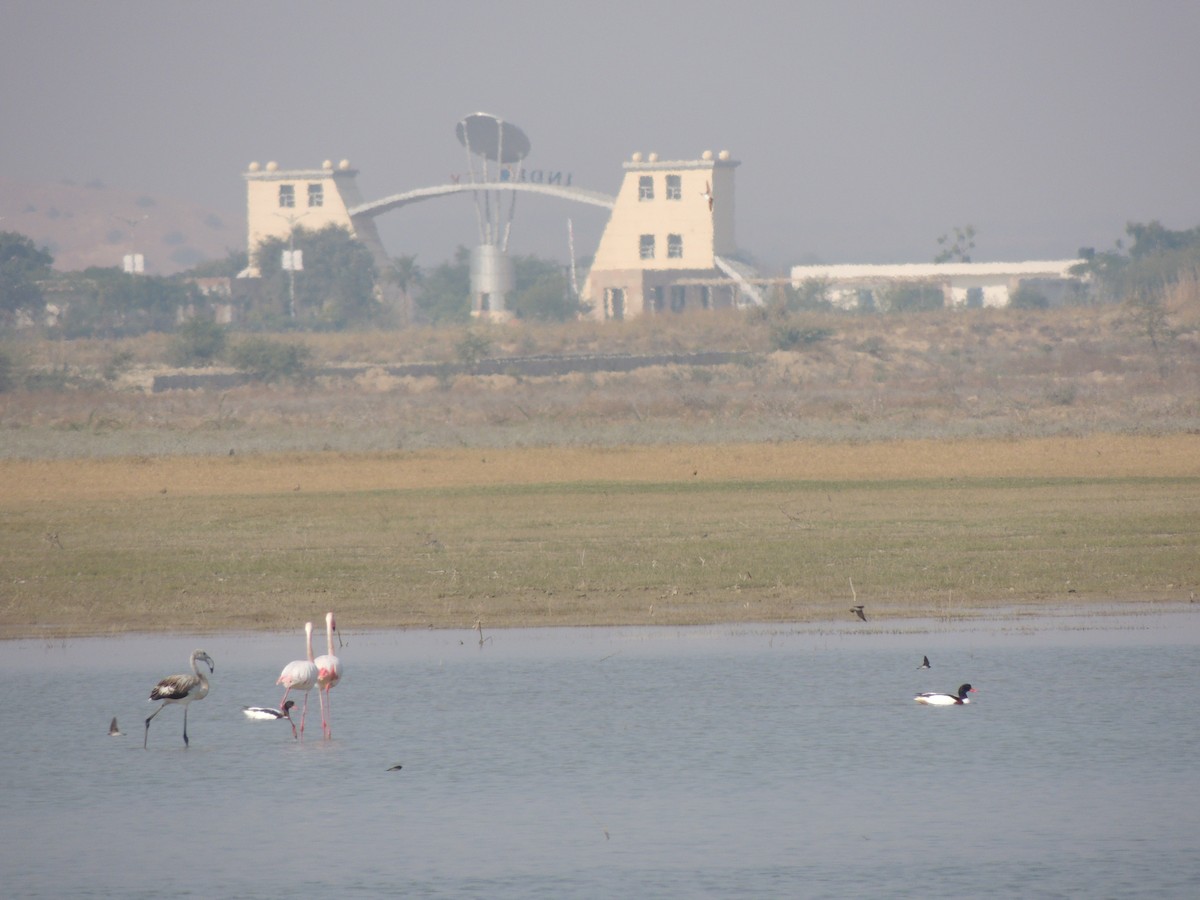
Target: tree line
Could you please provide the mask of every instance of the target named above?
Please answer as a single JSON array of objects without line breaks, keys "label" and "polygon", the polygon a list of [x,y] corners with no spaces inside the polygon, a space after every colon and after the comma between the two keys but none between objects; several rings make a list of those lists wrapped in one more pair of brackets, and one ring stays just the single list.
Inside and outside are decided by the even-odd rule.
[{"label": "tree line", "polygon": [[[173,332],[192,319],[214,321],[219,307],[230,305],[235,328],[246,331],[319,331],[398,327],[409,322],[468,323],[471,312],[469,250],[459,247],[452,259],[425,270],[412,255],[394,258],[386,271],[380,272],[369,250],[339,225],[317,230],[296,229],[289,239],[271,238],[258,245],[253,260],[261,278],[238,278],[250,261],[246,253],[231,253],[224,259],[207,261],[184,273],[167,277],[127,273],[116,267],[94,267],[72,272],[54,272],[52,253],[18,232],[0,231],[0,332],[34,329],[51,337],[125,337],[151,332]],[[515,287],[507,305],[517,318],[538,321],[564,321],[575,318],[584,308],[572,293],[562,264],[525,255],[514,259]],[[300,272],[283,269],[283,250],[300,250],[304,264]],[[207,290],[201,279],[226,278],[233,289],[229,294]]]},{"label": "tree line", "polygon": [[[115,268],[95,267],[76,272],[54,272],[52,254],[21,233],[0,230],[0,333],[32,328],[51,337],[124,337],[150,332],[174,333],[191,320],[214,322],[219,306],[232,305],[234,328],[249,332],[319,331],[399,327],[412,321],[436,324],[467,323],[470,319],[470,252],[460,245],[450,259],[425,269],[414,256],[398,256],[380,273],[369,250],[341,227],[329,226],[316,232],[298,227],[289,239],[269,238],[257,248],[253,258],[261,279],[237,279],[250,261],[245,253],[234,253],[171,277],[127,273]],[[1200,271],[1200,227],[1175,231],[1156,222],[1127,224],[1126,237],[1104,252],[1082,247],[1075,274],[1091,278],[1091,298],[1110,302],[1155,296],[1179,278]],[[570,321],[587,310],[573,294],[563,265],[531,256],[514,257],[515,288],[506,305],[517,319],[532,321]],[[910,286],[886,305],[894,312],[941,306],[941,293]],[[975,230],[969,226],[939,240],[945,256],[965,259],[974,245]],[[788,291],[789,308],[820,308],[825,293],[818,284]],[[198,279],[224,277],[239,288],[228,297],[206,292]],[[282,267],[284,249],[302,250],[304,270],[292,273]],[[1014,297],[1014,306],[1037,306],[1036,297]]]}]

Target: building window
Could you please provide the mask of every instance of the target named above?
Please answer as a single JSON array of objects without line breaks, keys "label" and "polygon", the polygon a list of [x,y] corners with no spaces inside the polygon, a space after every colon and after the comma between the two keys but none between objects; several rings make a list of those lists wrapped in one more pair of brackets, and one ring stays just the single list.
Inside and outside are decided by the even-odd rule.
[{"label": "building window", "polygon": [[294,185],[284,184],[279,186],[279,206],[282,208],[293,208],[295,205],[295,190]]},{"label": "building window", "polygon": [[706,310],[710,308],[711,302],[711,298],[710,287],[706,285],[700,287],[699,291],[701,308]]},{"label": "building window", "polygon": [[663,312],[665,305],[665,291],[663,286],[654,286],[651,290],[651,308],[653,312],[658,313]]},{"label": "building window", "polygon": [[684,309],[686,300],[686,287],[679,285],[672,285],[671,291],[670,307],[672,311],[678,313]]},{"label": "building window", "polygon": [[676,234],[669,234],[668,239],[667,256],[670,258],[679,259],[683,257],[682,235]]},{"label": "building window", "polygon": [[652,176],[640,176],[639,181],[639,200],[643,201],[654,200],[654,195],[653,180]]},{"label": "building window", "polygon": [[323,185],[319,183],[311,183],[307,185],[308,203],[309,207],[319,207],[323,206]]},{"label": "building window", "polygon": [[667,200],[680,200],[682,196],[681,181],[681,176],[677,175],[666,175],[666,187],[665,194]]},{"label": "building window", "polygon": [[639,254],[641,259],[646,260],[655,258],[655,237],[651,234],[642,234],[639,240]]}]

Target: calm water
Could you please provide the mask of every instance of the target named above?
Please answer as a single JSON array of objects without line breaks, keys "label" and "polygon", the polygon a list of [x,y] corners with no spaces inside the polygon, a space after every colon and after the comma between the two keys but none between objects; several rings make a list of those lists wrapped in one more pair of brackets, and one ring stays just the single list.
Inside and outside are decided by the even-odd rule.
[{"label": "calm water", "polygon": [[[322,742],[315,693],[305,742],[295,743],[285,723],[247,722],[239,707],[279,702],[274,680],[285,662],[302,655],[303,636],[146,637],[0,644],[3,709],[0,732],[0,876],[5,897],[279,897],[289,893],[501,898],[626,897],[1200,897],[1200,719],[1196,701],[1200,664],[1200,612],[1189,608],[1147,616],[988,622],[954,628],[936,623],[704,628],[496,631],[481,648],[474,632],[352,633],[340,653],[348,672],[334,692],[334,740]],[[197,645],[217,661],[211,694],[189,710],[190,751],[182,749],[182,710],[170,707],[153,721],[148,753],[140,742],[149,689],[160,676],[180,671]],[[911,700],[918,690],[953,690],[963,680],[980,689],[969,707],[925,708]],[[115,714],[127,737],[105,734]],[[915,669],[926,653],[934,668]]]}]

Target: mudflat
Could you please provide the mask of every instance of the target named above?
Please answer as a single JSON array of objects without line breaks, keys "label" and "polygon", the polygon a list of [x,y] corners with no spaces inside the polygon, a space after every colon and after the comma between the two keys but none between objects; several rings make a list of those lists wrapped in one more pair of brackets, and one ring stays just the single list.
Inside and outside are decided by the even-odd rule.
[{"label": "mudflat", "polygon": [[345,627],[443,627],[811,621],[846,615],[853,599],[875,620],[914,615],[956,616],[991,605],[1090,604],[1115,600],[1188,600],[1200,584],[1200,435],[1094,435],[1083,437],[841,443],[814,442],[109,458],[0,461],[3,584],[0,588],[0,636],[9,638],[147,631],[273,630],[291,628],[334,608]]}]

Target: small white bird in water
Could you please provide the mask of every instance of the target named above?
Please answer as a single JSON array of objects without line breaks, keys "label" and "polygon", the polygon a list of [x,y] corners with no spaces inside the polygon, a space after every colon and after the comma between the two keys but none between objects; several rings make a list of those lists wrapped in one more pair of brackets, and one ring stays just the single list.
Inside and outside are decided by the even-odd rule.
[{"label": "small white bird in water", "polygon": [[243,714],[250,720],[274,721],[284,719],[288,720],[292,727],[294,737],[296,737],[295,723],[290,719],[290,712],[296,702],[290,699],[284,702],[282,708],[268,707],[243,707]]},{"label": "small white bird in water", "polygon": [[124,733],[119,730],[117,718],[113,717],[107,734],[111,737],[124,736]]},{"label": "small white bird in water", "polygon": [[290,710],[295,706],[295,701],[288,699],[281,708],[256,706],[252,707],[247,706],[242,708],[245,716],[250,719],[257,720],[269,720],[290,719]]},{"label": "small white bird in water", "polygon": [[971,684],[965,683],[959,687],[957,695],[948,693],[936,692],[926,692],[919,694],[914,698],[916,702],[926,705],[944,706],[969,704],[970,700],[967,695],[975,691]]}]

